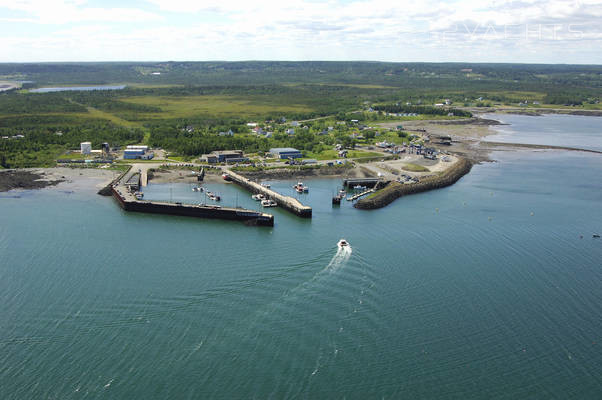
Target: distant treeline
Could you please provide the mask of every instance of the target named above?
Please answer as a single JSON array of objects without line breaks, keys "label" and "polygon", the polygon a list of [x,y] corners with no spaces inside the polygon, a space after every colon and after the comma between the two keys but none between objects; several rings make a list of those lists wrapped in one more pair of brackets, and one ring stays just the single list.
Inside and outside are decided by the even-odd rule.
[{"label": "distant treeline", "polygon": [[431,115],[447,115],[452,112],[455,116],[468,117],[472,117],[472,113],[468,111],[461,110],[453,108],[437,107],[427,106],[405,105],[397,105],[394,104],[390,105],[376,105],[371,108],[377,111],[381,111],[391,113],[413,113]]},{"label": "distant treeline", "polygon": [[602,87],[602,65],[573,65],[438,63],[337,62],[308,61],[304,62],[249,61],[245,62],[195,62],[111,63],[78,63],[0,64],[0,75],[17,76],[21,79],[35,81],[35,85],[94,84],[105,84],[124,82],[160,85],[172,84],[183,85],[256,85],[302,83],[371,84],[418,89],[427,86],[431,88],[445,88],[493,87],[511,89],[528,89],[563,87]]},{"label": "distant treeline", "polygon": [[82,106],[69,101],[62,95],[54,93],[49,93],[42,96],[28,94],[24,94],[12,92],[8,93],[0,94],[0,113],[5,114],[20,114],[37,113],[60,112],[87,112],[86,108]]}]

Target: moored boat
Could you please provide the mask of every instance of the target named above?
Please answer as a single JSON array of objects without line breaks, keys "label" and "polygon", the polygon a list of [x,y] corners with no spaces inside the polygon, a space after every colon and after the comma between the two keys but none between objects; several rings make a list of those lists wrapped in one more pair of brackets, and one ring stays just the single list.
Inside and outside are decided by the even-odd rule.
[{"label": "moored boat", "polygon": [[262,206],[265,207],[273,207],[277,206],[277,203],[273,200],[269,199],[265,199],[261,201]]}]

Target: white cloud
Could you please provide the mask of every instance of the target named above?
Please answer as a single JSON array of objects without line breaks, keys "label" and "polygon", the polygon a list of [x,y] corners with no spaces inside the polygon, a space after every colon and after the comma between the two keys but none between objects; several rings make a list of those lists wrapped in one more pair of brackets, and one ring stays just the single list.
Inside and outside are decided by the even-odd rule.
[{"label": "white cloud", "polygon": [[[90,7],[86,6],[87,2],[82,0],[0,0],[0,10],[5,9],[21,12],[27,14],[26,21],[36,22],[44,24],[62,24],[75,22],[103,21],[108,22],[127,22],[156,21],[162,18],[158,15],[144,10],[129,8],[106,8]],[[16,18],[7,18],[15,23],[19,19]]]},{"label": "white cloud", "polygon": [[[44,46],[54,49],[46,53],[73,60],[84,59],[187,60],[230,59],[362,59],[408,61],[488,61],[573,62],[575,53],[583,48],[583,57],[594,63],[602,63],[602,54],[597,54],[595,47],[602,47],[602,0],[458,0],[453,2],[421,1],[360,0],[356,1],[272,0],[224,0],[217,2],[178,0],[148,0],[145,9],[91,7],[85,0],[0,0],[0,21],[3,8],[19,12],[24,15],[7,16],[5,20],[19,19],[44,23],[60,23],[65,25],[44,37],[21,38],[0,36],[4,47],[18,42],[21,48],[11,50],[21,58],[30,48],[38,60],[45,60]],[[123,29],[115,30],[113,22],[149,22],[135,26],[121,25]],[[570,46],[573,54],[569,60],[561,48],[563,44]],[[87,27],[74,23],[82,20],[94,25]],[[199,17],[196,23],[191,17]]]}]

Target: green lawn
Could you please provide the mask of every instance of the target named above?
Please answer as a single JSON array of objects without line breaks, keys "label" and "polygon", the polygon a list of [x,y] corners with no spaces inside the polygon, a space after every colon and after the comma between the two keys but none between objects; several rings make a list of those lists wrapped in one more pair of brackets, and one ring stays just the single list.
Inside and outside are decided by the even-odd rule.
[{"label": "green lawn", "polygon": [[[329,160],[338,159],[338,151],[334,150],[324,150],[318,153],[310,152],[305,152],[305,156],[304,158],[308,159],[325,160]],[[367,157],[380,156],[381,154],[376,152],[356,150],[348,150],[347,158],[356,158]]]},{"label": "green lawn", "polygon": [[427,168],[423,166],[416,164],[411,163],[407,163],[403,168],[402,166],[402,170],[406,171],[415,172],[428,172],[431,171]]}]

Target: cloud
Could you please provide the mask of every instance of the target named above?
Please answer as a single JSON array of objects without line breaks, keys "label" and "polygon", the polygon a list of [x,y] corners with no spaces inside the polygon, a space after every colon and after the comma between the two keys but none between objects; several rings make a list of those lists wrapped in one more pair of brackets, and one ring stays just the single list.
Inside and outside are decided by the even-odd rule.
[{"label": "cloud", "polygon": [[[430,0],[418,1],[363,0],[351,1],[329,0],[324,1],[306,0],[223,0],[211,3],[200,0],[146,0],[137,8],[112,8],[92,7],[87,0],[0,0],[0,20],[62,25],[50,33],[26,38],[0,33],[3,47],[16,43],[23,47],[5,54],[26,55],[28,47],[38,55],[37,60],[46,59],[42,50],[46,45],[55,54],[73,59],[155,59],[203,60],[212,59],[350,59],[438,61],[494,61],[569,62],[561,48],[563,44],[570,46],[573,54],[581,49],[590,62],[602,62],[602,56],[592,49],[602,44],[602,0],[460,0],[445,2]],[[11,10],[11,15],[2,15],[2,9]]]},{"label": "cloud", "polygon": [[82,0],[0,0],[0,12],[4,9],[19,12],[26,14],[27,18],[7,18],[8,22],[17,22],[24,19],[28,22],[46,24],[60,24],[95,21],[116,22],[133,22],[156,21],[161,19],[160,15],[139,9],[129,8],[108,8],[90,7],[86,6],[87,2]]}]

